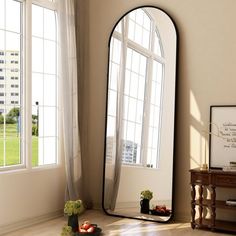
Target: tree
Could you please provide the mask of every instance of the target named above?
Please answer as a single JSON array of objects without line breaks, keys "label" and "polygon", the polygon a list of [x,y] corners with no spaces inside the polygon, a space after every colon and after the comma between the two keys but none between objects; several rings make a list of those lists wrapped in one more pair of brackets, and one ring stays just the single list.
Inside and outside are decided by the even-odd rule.
[{"label": "tree", "polygon": [[0,124],[3,124],[4,122],[4,118],[2,114],[0,114]]},{"label": "tree", "polygon": [[20,109],[18,108],[12,108],[8,113],[6,116],[6,123],[8,124],[12,124],[17,123],[18,118],[20,114]]}]

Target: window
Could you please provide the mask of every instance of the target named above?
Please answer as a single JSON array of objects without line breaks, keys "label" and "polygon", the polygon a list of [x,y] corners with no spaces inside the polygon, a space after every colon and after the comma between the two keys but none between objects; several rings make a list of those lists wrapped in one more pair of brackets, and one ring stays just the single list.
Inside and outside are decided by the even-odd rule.
[{"label": "window", "polygon": [[19,69],[17,68],[13,68],[15,69],[11,69],[11,72],[19,72]]},{"label": "window", "polygon": [[[123,149],[122,160],[124,164],[142,165],[153,168],[158,168],[159,156],[159,139],[157,130],[161,124],[159,122],[161,114],[163,77],[165,60],[160,37],[154,21],[151,15],[143,9],[139,9],[130,13],[119,23],[114,32],[111,40],[110,55],[109,83],[108,94],[108,124],[107,139],[108,155],[112,157],[112,147],[116,117],[116,108],[109,105],[116,103],[117,95],[117,81],[119,73],[125,75],[123,90],[123,118]],[[125,59],[123,62],[125,66],[121,66],[121,54],[124,53]],[[122,38],[122,31],[125,36]]]},{"label": "window", "polygon": [[4,76],[0,76],[0,80],[4,80]]},{"label": "window", "polygon": [[3,64],[4,64],[4,60],[0,60],[0,63]]},{"label": "window", "polygon": [[4,52],[0,51],[0,55],[4,55]]},{"label": "window", "polygon": [[12,64],[18,64],[18,61],[16,61],[12,60],[11,63]]},{"label": "window", "polygon": [[11,96],[19,96],[19,93],[11,93]]},{"label": "window", "polygon": [[[3,75],[0,79],[9,78],[10,80],[6,79],[4,88],[5,92],[0,94],[4,98],[0,103],[0,108],[3,119],[3,124],[0,124],[0,171],[5,170],[19,168],[28,168],[54,164],[58,163],[58,100],[57,49],[57,34],[56,5],[53,1],[47,0],[42,1],[38,0],[31,1],[27,0],[0,0],[0,49],[3,53],[4,59],[1,60],[3,65]],[[29,44],[24,41],[27,37]],[[33,97],[30,101],[25,98]],[[32,24],[27,24],[27,22],[32,22]],[[30,30],[29,25],[33,25]],[[32,48],[27,46],[32,44]],[[13,85],[11,80],[15,80]],[[31,13],[27,12],[31,9]],[[32,85],[29,88],[28,84]]]},{"label": "window", "polygon": [[4,88],[4,84],[0,84],[0,88]]}]

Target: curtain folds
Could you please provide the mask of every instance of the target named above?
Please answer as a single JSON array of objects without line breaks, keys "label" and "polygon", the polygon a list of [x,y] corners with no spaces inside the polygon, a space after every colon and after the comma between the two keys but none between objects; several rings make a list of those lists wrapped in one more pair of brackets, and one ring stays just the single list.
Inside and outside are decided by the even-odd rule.
[{"label": "curtain folds", "polygon": [[114,211],[116,206],[117,199],[120,181],[121,169],[122,164],[123,148],[123,134],[124,126],[123,128],[124,98],[125,75],[126,55],[126,53],[127,47],[124,42],[125,42],[124,25],[125,24],[124,20],[121,21],[122,37],[121,41],[120,62],[120,68],[117,81],[117,88],[116,111],[116,116],[115,135],[114,133],[115,141],[115,151],[113,154],[114,165],[113,166],[113,173],[112,178],[110,181],[111,188],[111,192],[110,199],[108,199],[110,207],[111,210]]},{"label": "curtain folds", "polygon": [[58,64],[59,74],[59,80],[60,100],[62,120],[61,128],[62,138],[61,142],[62,146],[62,150],[61,156],[64,157],[66,173],[66,199],[74,200],[79,198],[82,199],[82,177],[81,156],[78,119],[78,87],[77,66],[76,43],[75,20],[75,4],[74,0],[58,0],[58,24],[59,46],[59,60]]}]

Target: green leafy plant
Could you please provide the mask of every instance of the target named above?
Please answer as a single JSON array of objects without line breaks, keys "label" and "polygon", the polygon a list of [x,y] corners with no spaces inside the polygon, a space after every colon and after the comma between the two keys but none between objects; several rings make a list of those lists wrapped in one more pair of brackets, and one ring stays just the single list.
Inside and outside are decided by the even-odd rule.
[{"label": "green leafy plant", "polygon": [[141,199],[146,199],[151,200],[153,197],[153,192],[152,192],[149,190],[143,190],[141,193]]},{"label": "green leafy plant", "polygon": [[72,228],[71,226],[64,226],[62,229],[61,236],[72,236],[73,235]]},{"label": "green leafy plant", "polygon": [[82,200],[76,200],[74,201],[70,200],[66,202],[64,208],[64,213],[68,215],[69,216],[73,215],[74,214],[78,214],[82,213],[84,209],[83,205]]}]

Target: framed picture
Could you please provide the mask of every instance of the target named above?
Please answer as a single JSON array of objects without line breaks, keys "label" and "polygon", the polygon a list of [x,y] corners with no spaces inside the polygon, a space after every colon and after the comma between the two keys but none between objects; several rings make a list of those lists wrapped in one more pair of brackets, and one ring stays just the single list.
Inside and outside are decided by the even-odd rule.
[{"label": "framed picture", "polygon": [[214,168],[221,169],[225,166],[229,166],[230,162],[236,162],[236,105],[227,105],[223,106],[210,106],[210,123],[209,146],[209,164],[210,168]]}]

